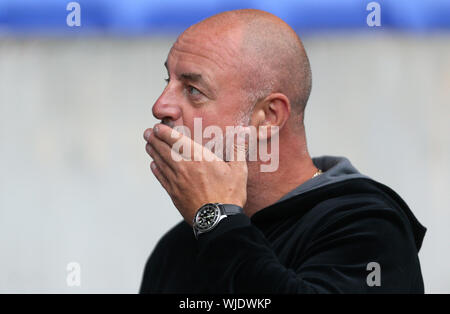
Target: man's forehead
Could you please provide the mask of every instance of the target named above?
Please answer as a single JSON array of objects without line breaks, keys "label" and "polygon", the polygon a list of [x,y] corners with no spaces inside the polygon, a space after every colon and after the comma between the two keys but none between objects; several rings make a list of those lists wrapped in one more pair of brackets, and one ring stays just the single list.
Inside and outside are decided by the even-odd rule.
[{"label": "man's forehead", "polygon": [[169,54],[169,59],[172,55],[177,61],[185,61],[216,68],[210,70],[224,71],[228,71],[236,67],[236,62],[239,58],[239,49],[235,38],[228,32],[220,32],[212,30],[197,30],[188,30],[178,37],[177,41],[173,45]]}]

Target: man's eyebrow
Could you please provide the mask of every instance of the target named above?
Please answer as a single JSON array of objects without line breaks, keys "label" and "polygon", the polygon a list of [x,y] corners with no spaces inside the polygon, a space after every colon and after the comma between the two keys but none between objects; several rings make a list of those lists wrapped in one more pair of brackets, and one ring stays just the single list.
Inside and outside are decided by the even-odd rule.
[{"label": "man's eyebrow", "polygon": [[[189,72],[190,73],[182,73],[180,76],[183,80],[201,83],[206,85],[208,86],[207,82],[204,79],[201,74]],[[168,68],[168,63],[169,62],[165,61],[164,66],[166,67],[167,71],[169,71]]]},{"label": "man's eyebrow", "polygon": [[181,78],[185,80],[194,82],[198,82],[206,84],[206,83],[201,74],[195,73],[182,73],[180,76]]}]

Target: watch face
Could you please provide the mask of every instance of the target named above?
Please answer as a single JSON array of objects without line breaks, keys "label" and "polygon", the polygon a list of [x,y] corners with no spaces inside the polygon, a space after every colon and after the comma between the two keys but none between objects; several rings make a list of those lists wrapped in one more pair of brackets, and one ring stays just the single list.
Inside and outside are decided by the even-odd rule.
[{"label": "watch face", "polygon": [[197,229],[202,230],[207,230],[213,226],[217,220],[220,215],[220,212],[219,207],[213,204],[207,204],[199,210],[195,219],[195,222]]}]

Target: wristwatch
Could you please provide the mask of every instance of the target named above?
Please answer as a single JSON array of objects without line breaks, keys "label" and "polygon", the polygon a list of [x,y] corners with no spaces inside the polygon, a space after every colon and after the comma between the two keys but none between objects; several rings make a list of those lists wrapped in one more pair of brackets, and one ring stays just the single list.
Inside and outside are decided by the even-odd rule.
[{"label": "wristwatch", "polygon": [[205,233],[211,231],[217,226],[220,221],[230,215],[234,215],[243,213],[243,208],[239,206],[231,204],[209,203],[202,206],[197,212],[194,218],[193,223],[193,229],[195,237],[198,239],[199,234]]}]

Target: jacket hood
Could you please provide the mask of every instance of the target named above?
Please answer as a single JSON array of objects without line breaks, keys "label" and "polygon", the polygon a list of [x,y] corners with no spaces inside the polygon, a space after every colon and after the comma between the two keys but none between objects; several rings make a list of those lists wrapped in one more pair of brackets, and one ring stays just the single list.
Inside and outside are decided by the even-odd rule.
[{"label": "jacket hood", "polygon": [[394,201],[395,201],[406,215],[412,228],[417,249],[418,252],[421,247],[426,230],[426,228],[419,222],[403,199],[394,191],[385,185],[378,182],[365,175],[361,174],[351,163],[347,158],[334,156],[321,156],[312,159],[316,167],[322,170],[322,174],[307,181],[297,187],[285,195],[275,203],[278,203],[293,197],[307,192],[316,189],[323,187],[327,185],[348,180],[360,178],[366,179],[371,181]]}]

